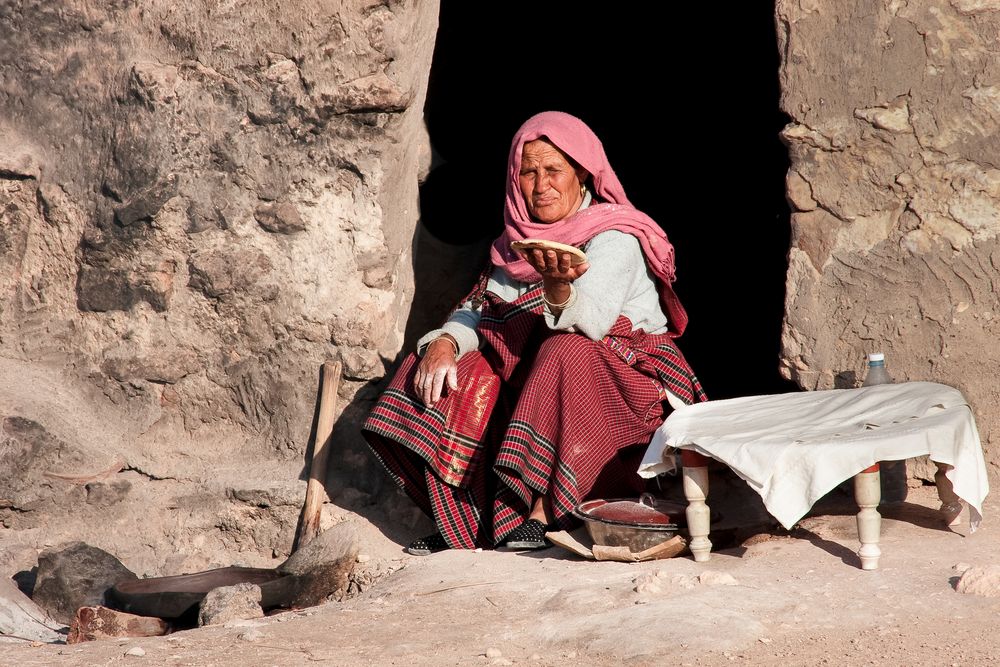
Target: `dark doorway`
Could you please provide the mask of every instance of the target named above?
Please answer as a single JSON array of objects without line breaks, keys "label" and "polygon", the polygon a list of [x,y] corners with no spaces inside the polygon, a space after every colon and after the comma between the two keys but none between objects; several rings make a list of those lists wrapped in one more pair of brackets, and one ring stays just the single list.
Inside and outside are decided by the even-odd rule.
[{"label": "dark doorway", "polygon": [[[661,224],[678,250],[677,290],[690,313],[691,323],[679,344],[713,399],[794,390],[793,384],[782,380],[777,370],[789,232],[788,211],[783,194],[787,155],[777,135],[787,118],[778,110],[778,60],[772,2],[731,3],[708,15],[698,3],[595,4],[537,3],[479,3],[443,0],[426,110],[431,140],[440,159],[421,192],[424,244],[470,249],[456,254],[474,263],[501,229],[505,166],[511,136],[527,117],[542,110],[562,110],[583,118],[601,139],[631,201]],[[418,295],[434,281],[421,280],[421,274],[438,270],[439,279],[449,279],[434,261],[422,266],[417,242]]]}]

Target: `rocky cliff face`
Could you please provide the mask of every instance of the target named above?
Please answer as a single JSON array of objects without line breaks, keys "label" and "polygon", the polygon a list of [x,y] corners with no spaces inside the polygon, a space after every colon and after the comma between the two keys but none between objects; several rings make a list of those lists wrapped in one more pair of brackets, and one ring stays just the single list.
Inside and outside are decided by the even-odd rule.
[{"label": "rocky cliff face", "polygon": [[[164,538],[147,535],[148,569],[163,566],[162,540],[195,549],[206,539],[256,553],[287,552],[299,502],[296,481],[309,437],[320,363],[336,356],[344,361],[341,432],[357,427],[356,395],[398,352],[412,290],[410,247],[417,218],[417,183],[430,161],[421,113],[437,20],[437,3],[411,0],[243,0],[236,2],[26,0],[0,5],[0,469],[0,521],[27,545],[45,524],[72,529],[90,516],[122,517],[121,535],[78,536],[122,553],[112,541],[134,539],[149,517],[162,515]],[[348,442],[337,467],[344,478],[369,475],[366,460]]]},{"label": "rocky cliff face", "polygon": [[895,379],[939,381],[961,389],[973,406],[990,464],[1000,463],[997,372],[1000,368],[1000,305],[996,286],[1000,259],[1000,63],[995,56],[1000,25],[1000,3],[989,0],[884,2],[777,0],[777,15],[781,64],[782,107],[792,120],[782,133],[792,156],[786,186],[793,211],[783,348],[784,373],[808,389],[852,385],[863,377],[865,352],[884,351]]}]

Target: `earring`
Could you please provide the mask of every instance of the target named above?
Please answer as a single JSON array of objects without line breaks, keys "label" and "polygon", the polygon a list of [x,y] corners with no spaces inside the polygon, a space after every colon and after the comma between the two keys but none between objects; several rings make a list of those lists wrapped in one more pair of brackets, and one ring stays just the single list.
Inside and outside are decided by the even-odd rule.
[{"label": "earring", "polygon": [[585,183],[581,183],[580,188],[581,192],[581,196],[585,196],[587,191],[587,189]]}]

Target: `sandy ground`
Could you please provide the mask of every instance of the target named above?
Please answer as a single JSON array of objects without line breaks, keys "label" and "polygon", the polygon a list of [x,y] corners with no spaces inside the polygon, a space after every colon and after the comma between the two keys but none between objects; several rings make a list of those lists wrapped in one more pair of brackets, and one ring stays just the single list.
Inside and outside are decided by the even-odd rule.
[{"label": "sandy ground", "polygon": [[[450,551],[419,559],[404,555],[399,545],[385,540],[370,543],[371,558],[404,567],[361,595],[347,601],[236,624],[180,632],[160,638],[103,641],[73,646],[0,644],[0,664],[24,667],[39,665],[299,665],[313,662],[332,665],[726,665],[732,663],[762,665],[994,665],[1000,648],[1000,636],[994,631],[1000,599],[960,594],[953,587],[962,564],[987,566],[1000,562],[1000,535],[991,524],[998,505],[988,500],[983,527],[970,536],[967,521],[951,530],[939,523],[933,486],[911,489],[907,502],[883,508],[881,568],[873,572],[859,569],[854,515],[824,512],[803,520],[794,532],[753,538],[754,544],[720,550],[705,564],[684,557],[639,564],[585,562],[558,548],[531,553]],[[143,656],[125,655],[133,647],[142,648]]]}]

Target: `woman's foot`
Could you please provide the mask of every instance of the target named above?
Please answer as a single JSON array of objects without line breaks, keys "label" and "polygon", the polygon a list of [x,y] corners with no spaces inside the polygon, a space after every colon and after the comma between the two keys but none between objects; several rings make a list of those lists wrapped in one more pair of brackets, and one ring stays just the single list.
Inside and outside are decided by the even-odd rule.
[{"label": "woman's foot", "polygon": [[413,541],[406,547],[406,551],[411,554],[418,556],[426,556],[431,554],[449,549],[449,546],[441,533],[436,533]]},{"label": "woman's foot", "polygon": [[537,519],[529,518],[509,534],[503,544],[506,548],[524,550],[542,549],[551,546],[550,542],[545,538],[547,526]]}]

